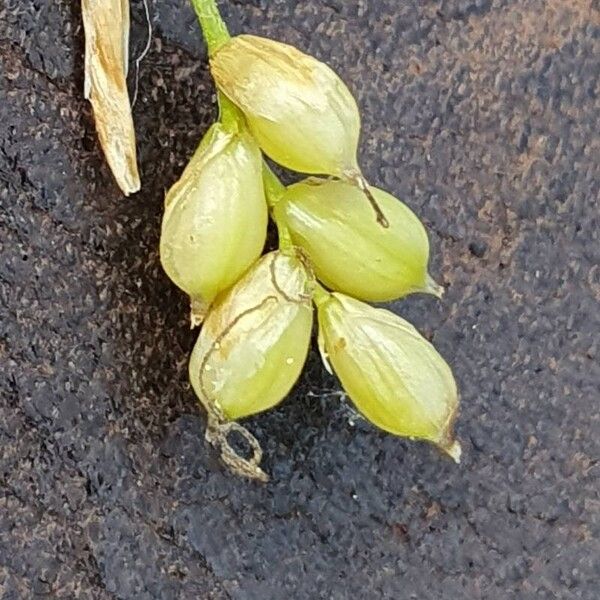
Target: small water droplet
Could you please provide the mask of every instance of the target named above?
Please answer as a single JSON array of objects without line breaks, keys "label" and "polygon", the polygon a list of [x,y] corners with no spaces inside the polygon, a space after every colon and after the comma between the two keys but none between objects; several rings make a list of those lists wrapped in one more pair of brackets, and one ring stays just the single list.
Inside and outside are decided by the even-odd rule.
[{"label": "small water droplet", "polygon": [[290,357],[288,358],[287,358],[286,362],[289,366],[290,365],[294,363],[294,358]]}]

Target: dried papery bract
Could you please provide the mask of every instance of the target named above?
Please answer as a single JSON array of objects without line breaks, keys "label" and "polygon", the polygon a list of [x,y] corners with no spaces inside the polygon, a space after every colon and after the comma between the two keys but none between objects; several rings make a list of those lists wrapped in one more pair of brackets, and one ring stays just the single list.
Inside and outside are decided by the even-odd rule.
[{"label": "dried papery bract", "polygon": [[355,99],[339,76],[324,63],[287,44],[253,35],[238,35],[223,45],[210,57],[211,71],[220,90],[242,110],[253,134],[266,154],[276,162],[295,171],[312,174],[328,174],[348,180],[358,186],[368,198],[381,225],[387,226],[386,218],[372,196],[357,164],[357,151],[361,129],[360,115]]},{"label": "dried papery bract", "polygon": [[163,267],[173,282],[192,298],[192,326],[200,324],[209,306],[218,293],[232,286],[259,257],[265,244],[268,219],[268,212],[262,182],[262,158],[258,146],[249,133],[243,129],[230,131],[220,124],[215,124],[206,135],[178,181],[167,193],[160,245],[160,254]]},{"label": "dried papery bract", "polygon": [[345,182],[312,178],[289,187],[275,206],[275,216],[278,222],[285,224],[294,243],[304,249],[314,266],[317,277],[328,287],[362,300],[378,302],[392,300],[417,291],[441,296],[443,289],[428,275],[429,243],[425,229],[417,217],[406,205],[382,190],[371,188],[372,193],[388,218],[389,227],[383,230],[373,220],[360,190]]},{"label": "dried papery bract", "polygon": [[82,11],[85,34],[85,70],[84,95],[92,104],[98,136],[103,150],[117,183],[126,196],[141,189],[136,158],[135,133],[126,81],[128,56],[129,20],[129,0],[82,0]]},{"label": "dried papery bract", "polygon": [[456,384],[449,366],[430,343],[421,336],[412,325],[389,311],[375,308],[339,293],[320,295],[318,302],[319,324],[319,344],[324,358],[338,376],[345,390],[360,412],[370,421],[385,431],[398,435],[432,442],[459,463],[461,453],[460,444],[454,439],[453,426],[459,404]]},{"label": "dried papery bract", "polygon": [[208,412],[207,440],[221,447],[223,459],[235,471],[246,476],[262,479],[266,477],[259,467],[260,457],[255,439],[238,424],[234,427],[246,437],[256,453],[250,461],[237,456],[226,439],[232,427],[231,422],[272,408],[284,399],[298,378],[305,362],[310,341],[313,315],[311,300],[313,276],[302,255],[277,251],[266,255],[233,287],[218,298],[210,309],[192,354],[189,367],[190,381],[200,401]]}]

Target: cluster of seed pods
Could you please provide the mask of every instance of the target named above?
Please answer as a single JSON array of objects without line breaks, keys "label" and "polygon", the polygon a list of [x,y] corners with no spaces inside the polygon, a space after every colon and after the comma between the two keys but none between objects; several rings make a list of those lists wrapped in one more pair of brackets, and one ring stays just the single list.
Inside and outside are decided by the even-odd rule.
[{"label": "cluster of seed pods", "polygon": [[[458,461],[461,449],[452,432],[459,399],[451,370],[435,349],[411,325],[393,313],[364,303],[390,301],[418,291],[441,296],[443,289],[428,275],[429,247],[426,230],[412,211],[397,198],[366,183],[356,159],[360,133],[360,117],[356,102],[344,82],[325,64],[289,45],[252,35],[229,37],[213,0],[193,0],[209,46],[210,67],[219,93],[220,119],[206,134],[181,177],[166,196],[160,248],[161,261],[168,276],[190,297],[192,326],[203,325],[189,363],[190,384],[208,413],[207,439],[220,448],[223,461],[236,473],[262,480],[268,478],[259,465],[262,453],[257,441],[237,420],[272,408],[286,397],[301,373],[309,349],[315,309],[318,317],[319,347],[326,367],[338,377],[344,390],[364,417],[381,429],[400,436],[430,441]],[[311,177],[285,188],[265,165],[262,154],[284,167]],[[231,430],[243,434],[254,452],[249,459],[238,454],[227,440]],[[279,231],[279,249],[262,256],[270,213]]]}]

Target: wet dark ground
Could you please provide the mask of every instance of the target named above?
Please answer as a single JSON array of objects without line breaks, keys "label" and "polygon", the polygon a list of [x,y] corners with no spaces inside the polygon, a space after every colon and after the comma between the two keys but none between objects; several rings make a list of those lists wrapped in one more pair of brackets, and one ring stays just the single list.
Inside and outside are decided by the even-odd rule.
[{"label": "wet dark ground", "polygon": [[[435,342],[454,368],[463,394],[458,430],[466,448],[463,464],[457,468],[429,447],[396,439],[352,420],[314,352],[294,394],[279,409],[247,422],[264,447],[271,484],[254,484],[229,476],[203,440],[204,419],[186,382],[186,361],[195,337],[187,327],[187,302],[161,272],[157,251],[162,200],[214,115],[214,96],[197,27],[185,0],[153,0],[149,6],[155,28],[150,53],[142,63],[139,99],[135,109],[144,190],[128,200],[120,195],[99,152],[88,104],[82,99],[82,32],[78,2],[4,0],[0,5],[0,482],[0,598],[173,599],[597,599],[600,593],[600,405],[600,210],[600,8],[596,0],[322,0],[222,1],[233,31],[251,31],[284,39],[331,63],[350,84],[364,113],[362,163],[370,179],[405,199],[429,226],[433,249],[432,271],[449,289],[444,303],[416,297],[393,305]],[[145,31],[142,4],[134,3],[133,55],[143,48]]]}]

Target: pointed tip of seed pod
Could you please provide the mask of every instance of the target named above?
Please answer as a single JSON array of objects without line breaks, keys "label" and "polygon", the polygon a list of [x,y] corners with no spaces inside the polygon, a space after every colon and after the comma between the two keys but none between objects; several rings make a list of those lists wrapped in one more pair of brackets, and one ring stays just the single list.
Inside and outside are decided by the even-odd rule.
[{"label": "pointed tip of seed pod", "polygon": [[191,329],[198,327],[203,323],[205,318],[208,311],[209,305],[204,301],[200,299],[191,298],[190,326]]},{"label": "pointed tip of seed pod", "polygon": [[453,459],[456,464],[460,464],[461,460],[462,452],[462,448],[460,442],[457,440],[455,440],[448,444],[449,445],[440,446],[441,450]]},{"label": "pointed tip of seed pod", "polygon": [[431,294],[439,299],[442,299],[445,292],[445,288],[439,284],[428,274],[426,278],[425,286],[422,290],[423,293]]}]

